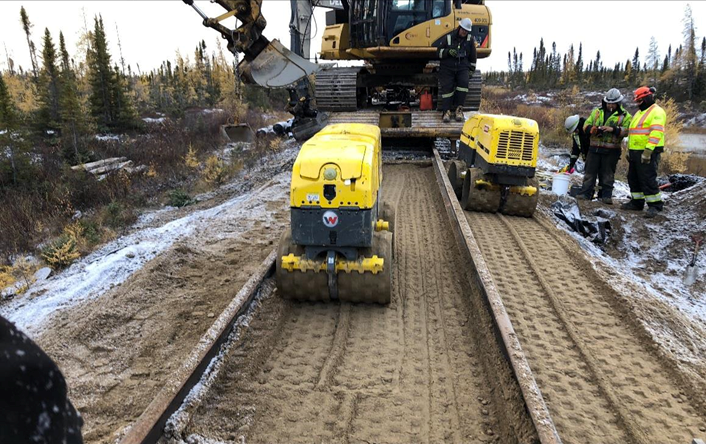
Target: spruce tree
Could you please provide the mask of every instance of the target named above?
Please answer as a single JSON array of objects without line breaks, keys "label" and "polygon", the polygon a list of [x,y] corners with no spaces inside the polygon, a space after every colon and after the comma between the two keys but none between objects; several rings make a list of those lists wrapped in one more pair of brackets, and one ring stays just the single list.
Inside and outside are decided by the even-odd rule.
[{"label": "spruce tree", "polygon": [[650,70],[650,84],[656,85],[658,78],[659,65],[660,61],[660,57],[657,42],[653,35],[650,40],[649,50],[647,56],[646,65],[646,69]]},{"label": "spruce tree", "polygon": [[[6,147],[8,151],[7,161],[9,162],[11,181],[15,186],[18,182],[18,164],[17,159],[18,155],[14,135],[18,127],[19,120],[15,110],[15,106],[10,95],[6,84],[3,77],[2,72],[0,72],[0,146]],[[2,176],[0,180],[4,179]]]},{"label": "spruce tree", "polygon": [[114,125],[115,121],[115,110],[111,95],[115,88],[116,80],[111,65],[111,57],[108,51],[106,37],[102,17],[94,17],[94,29],[92,37],[91,47],[87,54],[88,74],[91,91],[89,101],[91,114],[101,130],[106,130]]},{"label": "spruce tree", "polygon": [[23,6],[21,6],[20,15],[22,25],[24,32],[25,32],[29,50],[33,73],[35,81],[38,79],[37,63],[36,54],[36,48],[34,44],[31,39],[31,31],[32,25],[25,10]]},{"label": "spruce tree", "polygon": [[687,5],[685,9],[685,15],[683,20],[684,26],[683,34],[684,38],[684,46],[682,54],[682,64],[685,82],[687,89],[687,99],[692,100],[693,98],[697,75],[697,69],[696,40],[694,22],[690,5]]},{"label": "spruce tree", "polygon": [[61,91],[60,76],[57,64],[56,50],[49,30],[45,29],[42,54],[43,61],[43,65],[40,73],[39,82],[40,101],[41,105],[39,112],[39,123],[43,132],[45,129],[56,130],[60,129],[60,95]]},{"label": "spruce tree", "polygon": [[61,108],[62,137],[64,145],[63,154],[64,158],[71,163],[81,163],[83,159],[79,147],[79,136],[85,129],[85,121],[78,94],[78,89],[75,77],[70,65],[70,58],[65,43],[63,33],[60,33],[61,74],[62,84],[62,89],[60,98]]}]

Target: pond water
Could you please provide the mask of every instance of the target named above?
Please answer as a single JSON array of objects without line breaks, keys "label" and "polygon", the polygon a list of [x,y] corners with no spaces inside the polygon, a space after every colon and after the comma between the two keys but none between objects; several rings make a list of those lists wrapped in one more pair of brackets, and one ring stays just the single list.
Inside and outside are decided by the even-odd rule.
[{"label": "pond water", "polygon": [[681,142],[685,152],[691,153],[687,161],[687,169],[686,173],[697,174],[702,176],[706,176],[706,134],[698,134],[682,133],[680,136]]}]

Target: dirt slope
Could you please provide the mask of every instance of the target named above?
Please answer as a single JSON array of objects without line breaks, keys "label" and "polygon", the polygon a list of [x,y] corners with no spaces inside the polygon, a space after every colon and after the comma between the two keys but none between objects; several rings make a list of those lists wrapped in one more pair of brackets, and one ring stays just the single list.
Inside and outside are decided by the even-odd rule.
[{"label": "dirt slope", "polygon": [[215,440],[258,442],[504,442],[531,442],[535,437],[500,350],[490,340],[490,320],[472,306],[471,298],[479,295],[454,271],[462,267],[431,168],[406,165],[385,166],[384,199],[397,203],[396,260],[393,276],[393,300],[389,307],[343,303],[290,303],[275,296],[265,301],[225,363],[222,372],[180,437],[191,442]]},{"label": "dirt slope", "polygon": [[604,443],[644,442],[683,443],[701,435],[706,421],[702,411],[691,406],[702,401],[701,394],[685,392],[670,365],[653,352],[652,344],[633,328],[625,313],[616,306],[613,295],[591,270],[579,260],[583,252],[575,245],[560,243],[549,230],[534,219],[515,218],[481,213],[467,213],[467,217],[497,285],[560,434],[565,443],[599,442]]},{"label": "dirt slope", "polygon": [[143,411],[175,369],[180,367],[192,348],[272,249],[288,218],[288,173],[281,173],[268,183],[269,177],[251,179],[268,185],[254,192],[238,206],[225,213],[206,230],[182,240],[175,246],[151,261],[127,280],[99,298],[63,313],[47,327],[37,341],[59,364],[68,382],[71,400],[84,417],[84,437],[86,443],[112,443]]}]

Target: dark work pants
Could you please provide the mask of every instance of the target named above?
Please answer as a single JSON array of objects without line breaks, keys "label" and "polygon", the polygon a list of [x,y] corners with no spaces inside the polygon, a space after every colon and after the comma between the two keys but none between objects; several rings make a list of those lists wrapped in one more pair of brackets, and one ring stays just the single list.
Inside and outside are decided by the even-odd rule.
[{"label": "dark work pants", "polygon": [[459,106],[464,106],[469,84],[469,68],[461,68],[455,69],[442,66],[439,72],[439,83],[442,102],[441,110],[444,111],[455,109]]},{"label": "dark work pants", "polygon": [[584,173],[584,179],[580,193],[590,199],[594,197],[594,190],[596,181],[598,178],[599,184],[598,198],[611,198],[613,189],[615,173],[620,156],[621,150],[618,148],[609,150],[604,149],[597,153],[594,149],[590,150],[586,159]]},{"label": "dark work pants", "polygon": [[657,148],[652,154],[650,163],[644,164],[641,162],[642,150],[629,150],[629,160],[628,181],[631,191],[632,205],[638,208],[643,208],[646,201],[648,206],[657,208],[659,210],[663,210],[663,203],[657,181],[657,173],[662,149]]},{"label": "dark work pants", "polygon": [[0,317],[0,443],[23,443],[52,444],[56,443],[79,444],[83,442],[81,434],[82,419],[68,399],[66,382],[55,362],[35,343],[6,319]]}]

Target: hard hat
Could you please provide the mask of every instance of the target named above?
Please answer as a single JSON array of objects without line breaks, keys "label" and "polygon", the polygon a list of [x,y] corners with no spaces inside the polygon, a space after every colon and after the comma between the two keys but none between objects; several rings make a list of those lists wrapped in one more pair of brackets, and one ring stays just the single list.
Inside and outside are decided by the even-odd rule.
[{"label": "hard hat", "polygon": [[573,115],[568,117],[565,121],[565,128],[568,133],[573,133],[576,129],[578,126],[580,118],[579,115]]},{"label": "hard hat", "polygon": [[618,103],[622,101],[624,97],[617,88],[611,88],[606,94],[604,98],[605,103],[613,104]]},{"label": "hard hat", "polygon": [[465,18],[460,21],[460,27],[464,29],[469,32],[473,31],[472,30],[472,22],[469,18]]},{"label": "hard hat", "polygon": [[640,101],[651,95],[653,95],[656,91],[656,89],[652,87],[642,86],[635,90],[633,94],[634,94],[634,100],[636,101]]}]

